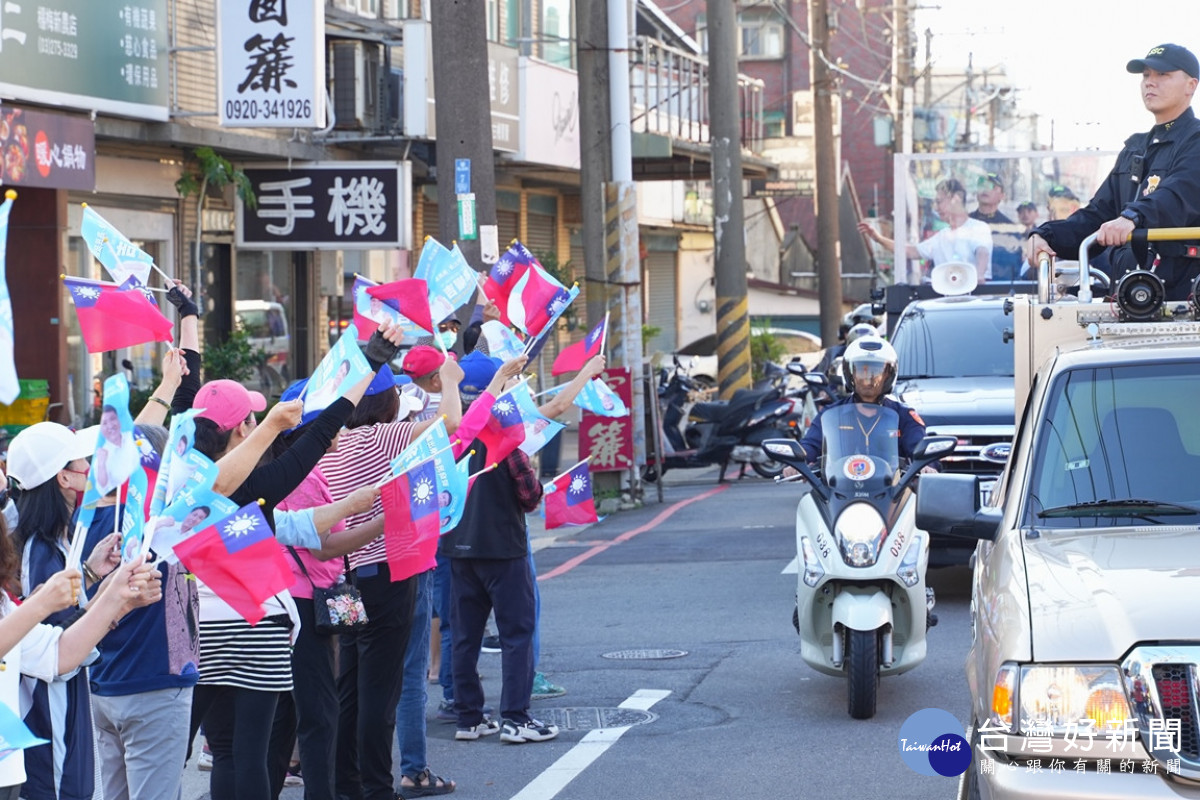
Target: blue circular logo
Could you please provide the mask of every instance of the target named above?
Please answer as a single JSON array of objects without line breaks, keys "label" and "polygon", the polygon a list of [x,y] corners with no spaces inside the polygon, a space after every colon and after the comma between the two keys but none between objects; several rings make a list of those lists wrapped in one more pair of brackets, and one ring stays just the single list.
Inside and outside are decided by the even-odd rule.
[{"label": "blue circular logo", "polygon": [[900,754],[905,764],[915,772],[921,775],[955,777],[969,769],[972,758],[971,748],[966,740],[964,727],[953,714],[941,709],[926,708],[910,715],[901,727],[898,741]]}]

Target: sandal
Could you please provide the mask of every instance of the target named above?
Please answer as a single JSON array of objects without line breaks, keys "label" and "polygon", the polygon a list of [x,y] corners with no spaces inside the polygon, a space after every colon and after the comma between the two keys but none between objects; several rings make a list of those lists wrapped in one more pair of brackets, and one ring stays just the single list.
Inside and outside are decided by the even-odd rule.
[{"label": "sandal", "polygon": [[[455,791],[456,785],[454,781],[444,779],[440,776],[433,775],[427,767],[415,776],[402,776],[401,784],[397,790],[397,796],[405,800],[412,800],[412,798],[449,794]],[[402,783],[407,779],[412,785],[407,787]]]}]

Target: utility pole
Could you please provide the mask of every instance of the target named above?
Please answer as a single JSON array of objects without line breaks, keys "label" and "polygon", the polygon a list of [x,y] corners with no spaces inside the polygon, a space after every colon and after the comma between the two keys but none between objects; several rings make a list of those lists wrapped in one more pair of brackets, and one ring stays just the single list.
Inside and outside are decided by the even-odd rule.
[{"label": "utility pole", "polygon": [[726,0],[707,0],[709,75],[709,109],[712,152],[712,179],[713,183],[716,313],[719,396],[727,401],[737,389],[751,387],[750,331],[747,293],[740,124],[740,112],[738,100],[736,47],[737,15],[735,4]]},{"label": "utility pole", "polygon": [[575,20],[578,61],[580,140],[580,181],[587,326],[589,330],[603,319],[608,308],[605,239],[605,210],[603,186],[612,176],[607,40],[608,36],[606,0],[577,0]]},{"label": "utility pole", "polygon": [[[827,0],[809,0],[810,62],[811,83],[813,99],[815,162],[815,205],[818,244],[817,263],[821,337],[824,343],[831,345],[837,341],[838,328],[842,318],[842,290],[839,254],[839,212],[837,161],[833,131],[832,98],[834,83],[826,61],[829,36]],[[717,0],[709,0],[710,8]]]},{"label": "utility pole", "polygon": [[460,236],[458,202],[455,185],[456,162],[460,159],[469,159],[470,189],[473,194],[477,228],[483,233],[482,226],[491,226],[494,233],[497,222],[495,202],[495,173],[491,121],[485,0],[439,0],[432,4],[432,54],[436,101],[435,112],[439,239],[446,245],[456,240],[467,261],[478,271],[485,267],[480,255],[480,238],[464,239]]}]

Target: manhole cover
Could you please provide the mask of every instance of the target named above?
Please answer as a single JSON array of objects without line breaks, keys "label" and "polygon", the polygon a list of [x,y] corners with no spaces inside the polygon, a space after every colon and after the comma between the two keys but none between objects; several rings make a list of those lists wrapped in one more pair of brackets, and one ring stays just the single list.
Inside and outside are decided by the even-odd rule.
[{"label": "manhole cover", "polygon": [[539,717],[549,721],[558,726],[560,730],[584,730],[620,728],[649,723],[658,719],[658,715],[648,711],[636,709],[586,707],[588,708],[563,708],[543,709],[538,712]]},{"label": "manhole cover", "polygon": [[635,649],[610,652],[603,654],[603,658],[619,660],[653,660],[677,658],[687,655],[687,651],[672,649]]}]

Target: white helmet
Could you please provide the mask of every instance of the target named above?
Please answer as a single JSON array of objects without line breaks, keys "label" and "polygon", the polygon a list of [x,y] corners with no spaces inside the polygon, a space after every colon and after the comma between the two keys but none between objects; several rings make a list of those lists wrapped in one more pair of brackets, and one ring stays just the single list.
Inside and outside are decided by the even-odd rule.
[{"label": "white helmet", "polygon": [[873,325],[866,322],[862,322],[854,325],[848,330],[845,337],[846,345],[849,346],[859,339],[868,336],[879,336],[879,330]]},{"label": "white helmet", "polygon": [[894,386],[897,370],[898,356],[892,345],[877,335],[860,337],[847,347],[843,357],[843,376],[846,388],[852,392],[857,393],[856,379],[874,382],[875,377],[883,378],[878,397],[889,394]]}]

